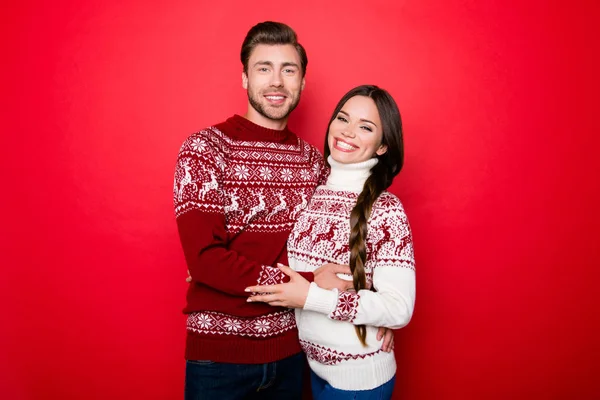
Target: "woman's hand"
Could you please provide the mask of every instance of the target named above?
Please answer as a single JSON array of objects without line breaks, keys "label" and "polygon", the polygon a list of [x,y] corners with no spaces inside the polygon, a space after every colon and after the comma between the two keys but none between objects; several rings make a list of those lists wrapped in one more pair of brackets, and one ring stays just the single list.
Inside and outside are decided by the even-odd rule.
[{"label": "woman's hand", "polygon": [[247,300],[249,302],[265,302],[272,306],[279,306],[291,308],[303,308],[309,291],[310,283],[299,274],[287,266],[281,264],[277,264],[281,271],[290,277],[290,281],[286,283],[274,285],[252,286],[245,289],[246,292],[253,292]]}]

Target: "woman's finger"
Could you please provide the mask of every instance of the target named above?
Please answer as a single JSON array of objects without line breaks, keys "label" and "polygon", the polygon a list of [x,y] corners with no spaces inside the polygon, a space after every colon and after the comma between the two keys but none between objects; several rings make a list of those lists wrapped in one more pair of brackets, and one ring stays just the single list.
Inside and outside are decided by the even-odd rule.
[{"label": "woman's finger", "polygon": [[258,295],[252,296],[247,299],[247,302],[264,302],[269,303],[273,301],[278,301],[280,300],[278,296],[274,294],[270,294],[266,295]]},{"label": "woman's finger", "polygon": [[261,293],[272,293],[277,292],[277,285],[265,285],[261,286],[255,286],[247,287],[244,292]]},{"label": "woman's finger", "polygon": [[291,277],[296,273],[293,269],[280,263],[277,264],[277,265],[282,272],[287,275]]}]

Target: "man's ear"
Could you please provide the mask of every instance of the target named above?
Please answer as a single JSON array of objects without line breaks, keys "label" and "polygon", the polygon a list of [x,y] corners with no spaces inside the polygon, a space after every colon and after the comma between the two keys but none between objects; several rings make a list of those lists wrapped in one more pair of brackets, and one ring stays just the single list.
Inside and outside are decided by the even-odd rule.
[{"label": "man's ear", "polygon": [[244,72],[242,72],[242,87],[247,90],[248,88],[248,78],[246,73]]},{"label": "man's ear", "polygon": [[376,152],[376,154],[380,156],[386,153],[388,148],[387,145],[382,144],[378,149]]},{"label": "man's ear", "polygon": [[302,78],[301,89],[301,91],[303,91],[305,86],[305,78]]}]

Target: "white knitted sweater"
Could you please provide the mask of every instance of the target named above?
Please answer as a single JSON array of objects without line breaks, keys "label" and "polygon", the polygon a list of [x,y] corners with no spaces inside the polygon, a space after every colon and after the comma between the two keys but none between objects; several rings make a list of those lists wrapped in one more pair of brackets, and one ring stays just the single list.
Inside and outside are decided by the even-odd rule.
[{"label": "white knitted sweater", "polygon": [[[384,384],[394,376],[396,369],[394,354],[381,351],[382,342],[376,339],[378,327],[400,328],[409,323],[413,312],[415,297],[415,275],[412,236],[406,215],[399,199],[389,192],[384,192],[376,201],[368,221],[366,274],[368,287],[372,286],[375,290],[348,291],[324,290],[312,282],[304,309],[296,309],[296,317],[301,345],[307,355],[311,369],[335,388],[346,390],[368,390]],[[373,166],[377,163],[376,159],[354,164],[339,164],[330,157],[331,172],[326,185],[318,187],[306,209],[299,216],[288,242],[288,255],[290,266],[297,271],[313,271],[325,263],[349,264],[350,213]],[[361,344],[356,334],[354,325],[367,325],[367,348]],[[351,276],[341,276],[350,280]]]}]

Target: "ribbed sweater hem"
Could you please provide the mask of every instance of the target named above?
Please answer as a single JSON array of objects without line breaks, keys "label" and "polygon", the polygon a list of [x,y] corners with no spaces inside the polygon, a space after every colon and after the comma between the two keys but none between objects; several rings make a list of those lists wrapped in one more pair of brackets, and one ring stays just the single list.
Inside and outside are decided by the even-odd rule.
[{"label": "ribbed sweater hem", "polygon": [[187,335],[185,355],[186,360],[208,360],[217,362],[247,364],[260,364],[278,361],[301,352],[297,331],[295,328],[280,335],[268,338],[262,339],[251,338],[239,336],[198,334],[193,332],[187,331]]},{"label": "ribbed sweater hem", "polygon": [[333,387],[342,390],[370,390],[380,386],[392,379],[396,372],[396,363],[394,353],[380,352],[376,356],[366,359],[345,361],[339,364],[333,365],[328,365],[322,364],[309,358],[308,360],[311,370],[320,377],[325,380]]}]

